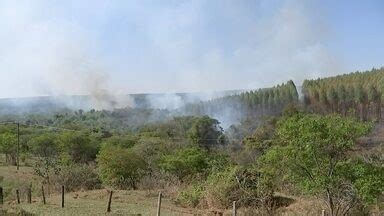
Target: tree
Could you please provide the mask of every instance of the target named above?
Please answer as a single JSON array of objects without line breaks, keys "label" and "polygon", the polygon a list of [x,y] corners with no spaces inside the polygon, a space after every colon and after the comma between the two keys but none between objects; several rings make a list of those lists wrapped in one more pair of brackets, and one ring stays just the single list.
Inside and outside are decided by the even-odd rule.
[{"label": "tree", "polygon": [[58,174],[59,170],[59,157],[60,151],[55,136],[51,134],[44,134],[33,138],[30,140],[29,145],[34,155],[37,156],[37,160],[35,162],[35,173],[39,176],[43,178],[48,184],[52,183],[50,181],[52,174]]},{"label": "tree", "polygon": [[330,88],[327,93],[327,98],[329,102],[331,107],[331,111],[333,112],[337,112],[338,110],[338,104],[339,100],[338,95],[335,89],[334,88]]},{"label": "tree", "polygon": [[182,181],[188,176],[192,176],[198,173],[202,172],[208,167],[207,158],[208,155],[202,150],[196,147],[190,147],[188,148],[180,149],[170,154],[164,156],[160,159],[159,163],[159,167],[163,170],[177,176],[180,181]]},{"label": "tree", "polygon": [[[319,79],[313,80],[305,80],[303,84],[303,92],[306,106],[316,112],[316,106],[312,106],[319,100],[310,100],[313,98],[313,92],[320,91],[320,96],[324,96],[323,92],[326,88],[328,91],[328,101],[324,98],[320,98],[320,105],[328,109],[327,105],[332,105],[332,98],[336,99],[333,95],[332,90],[333,88],[337,90],[337,96],[341,106],[338,112],[344,115],[346,110],[353,113],[363,121],[370,119],[381,120],[381,101],[383,100],[384,92],[384,68],[374,69],[370,71],[358,72]],[[374,110],[371,109],[371,113],[376,112],[376,114],[368,116],[370,105],[375,105]],[[343,102],[344,93],[342,88],[346,88],[346,103]],[[327,104],[327,102],[331,103]]]},{"label": "tree", "polygon": [[65,153],[69,156],[72,161],[82,163],[87,163],[85,162],[93,161],[96,157],[99,147],[96,143],[92,141],[88,134],[81,132],[65,132],[59,137],[61,146]]},{"label": "tree", "polygon": [[[333,115],[323,117],[316,115],[310,115],[298,114],[296,116],[285,118],[278,123],[274,144],[264,156],[260,159],[266,167],[271,166],[271,169],[283,171],[285,176],[287,176],[291,182],[304,192],[316,195],[325,201],[331,216],[347,214],[356,202],[357,198],[361,195],[353,183],[354,182],[359,182],[361,175],[355,175],[353,180],[350,172],[347,176],[343,165],[351,159],[348,153],[354,146],[356,138],[365,134],[370,130],[370,125],[358,122],[356,120]],[[371,196],[378,195],[376,190],[364,189],[372,192]],[[362,188],[373,186],[366,183]],[[355,170],[350,169],[351,173]]]},{"label": "tree", "polygon": [[379,92],[375,87],[371,85],[368,90],[368,100],[373,103],[375,108],[374,111],[376,116],[376,120],[380,121],[381,119],[381,96]]},{"label": "tree", "polygon": [[11,133],[7,132],[0,135],[0,152],[4,153],[6,157],[6,162],[7,164],[16,165],[17,163],[17,139],[16,135],[15,135]]},{"label": "tree", "polygon": [[136,137],[132,136],[126,136],[128,135],[123,136],[119,136],[115,135],[115,136],[110,137],[103,142],[104,145],[108,145],[119,146],[123,148],[130,148],[134,146],[137,142],[138,141]]},{"label": "tree", "polygon": [[219,122],[215,119],[213,119],[208,116],[204,116],[202,117],[197,119],[194,123],[192,127],[189,131],[189,137],[192,141],[195,145],[196,144],[202,148],[209,150],[213,147],[219,144],[224,144],[223,135],[223,129],[219,126]]},{"label": "tree", "polygon": [[356,89],[356,102],[360,104],[360,118],[362,121],[366,121],[367,119],[367,108],[368,99],[367,95],[362,85],[360,83]]},{"label": "tree", "polygon": [[123,189],[128,188],[137,189],[137,184],[141,177],[145,174],[147,166],[144,158],[139,155],[131,149],[127,149],[117,146],[104,146],[100,151],[97,157],[97,161],[99,173],[100,178],[105,184],[118,187]]}]

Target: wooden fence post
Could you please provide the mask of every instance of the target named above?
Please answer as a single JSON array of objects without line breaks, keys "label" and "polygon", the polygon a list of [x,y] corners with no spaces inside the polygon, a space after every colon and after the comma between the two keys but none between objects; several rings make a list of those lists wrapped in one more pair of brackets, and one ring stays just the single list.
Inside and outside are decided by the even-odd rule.
[{"label": "wooden fence post", "polygon": [[16,189],[16,193],[17,203],[20,204],[20,196],[19,189]]},{"label": "wooden fence post", "polygon": [[28,204],[32,203],[32,191],[31,187],[28,187],[27,192],[27,203],[30,203]]},{"label": "wooden fence post", "polygon": [[45,196],[44,185],[42,185],[41,188],[42,195],[42,199],[44,206],[46,204],[46,200]]},{"label": "wooden fence post", "polygon": [[3,189],[0,185],[0,204],[2,205],[4,202],[4,198]]},{"label": "wooden fence post", "polygon": [[233,201],[233,207],[232,212],[232,216],[236,216],[237,214],[236,205],[236,201]]},{"label": "wooden fence post", "polygon": [[61,201],[61,207],[64,208],[64,198],[65,188],[63,184],[62,186],[62,198],[61,196],[62,200],[61,199],[62,203]]},{"label": "wooden fence post", "polygon": [[159,191],[158,200],[158,205],[157,212],[157,216],[160,216],[161,202],[162,197],[162,193],[160,192]]},{"label": "wooden fence post", "polygon": [[111,207],[112,197],[113,191],[111,190],[110,192],[108,204],[107,208],[107,212],[111,212]]},{"label": "wooden fence post", "polygon": [[322,216],[325,216],[325,210],[323,208],[322,212]]}]

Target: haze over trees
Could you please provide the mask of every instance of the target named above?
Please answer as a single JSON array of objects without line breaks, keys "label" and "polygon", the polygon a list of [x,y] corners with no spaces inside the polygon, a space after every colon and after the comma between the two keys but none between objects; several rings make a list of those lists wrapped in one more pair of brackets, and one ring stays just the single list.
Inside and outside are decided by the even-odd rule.
[{"label": "haze over trees", "polygon": [[[191,208],[220,209],[230,208],[234,200],[238,207],[247,210],[251,214],[274,214],[303,197],[317,200],[316,204],[301,214],[318,214],[321,209],[326,209],[326,213],[333,216],[366,213],[380,206],[384,199],[383,194],[384,189],[382,151],[374,146],[367,150],[356,140],[363,136],[368,136],[375,124],[372,120],[380,122],[383,97],[383,69],[368,72],[357,73],[322,79],[305,81],[303,87],[304,99],[300,102],[296,86],[292,81],[270,88],[241,92],[207,101],[188,104],[175,110],[161,109],[133,108],[106,110],[65,110],[53,113],[30,113],[23,115],[10,115],[0,116],[4,120],[20,121],[20,156],[22,166],[33,167],[34,175],[54,192],[59,186],[64,185],[68,191],[90,190],[102,188],[113,188],[125,190],[161,190],[178,205]],[[4,165],[15,165],[17,157],[17,133],[13,124],[0,125],[0,151],[5,157]],[[228,113],[235,115],[231,121],[237,123],[224,127],[216,116],[226,118]]]}]

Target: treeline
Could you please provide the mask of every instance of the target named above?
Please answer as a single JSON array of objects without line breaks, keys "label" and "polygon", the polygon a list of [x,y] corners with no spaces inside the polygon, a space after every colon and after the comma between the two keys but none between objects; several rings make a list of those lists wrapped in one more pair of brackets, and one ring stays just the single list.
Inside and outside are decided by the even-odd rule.
[{"label": "treeline", "polygon": [[[16,126],[12,124],[0,125],[0,154],[5,154],[5,161],[0,161],[6,165],[16,165],[18,156],[21,166],[33,166],[36,176],[40,177],[43,183],[53,187],[64,185],[69,192],[84,189],[88,190],[101,187],[101,183],[122,189],[137,188],[140,182],[142,187],[152,187],[159,180],[166,182],[170,181],[168,174],[182,181],[189,176],[202,172],[212,166],[208,162],[214,163],[215,150],[224,146],[227,142],[218,121],[207,116],[198,117],[186,116],[184,117],[176,117],[165,122],[147,124],[138,128],[136,132],[98,131],[92,128],[70,129],[60,127],[20,125],[20,147],[18,151]],[[180,154],[178,159],[174,154]],[[199,169],[195,170],[195,164]]]},{"label": "treeline", "polygon": [[312,110],[312,111],[325,114],[328,113],[338,113],[344,116],[354,116],[363,121],[370,120],[382,120],[382,103],[384,100],[384,67],[380,69],[373,69],[370,71],[362,72],[358,72],[326,78],[314,80],[305,80],[303,86],[304,104]]},{"label": "treeline", "polygon": [[274,115],[280,114],[282,110],[286,105],[294,102],[298,102],[298,93],[295,85],[293,81],[288,81],[288,82],[274,87],[248,91],[237,94],[227,96],[210,100],[209,101],[192,104],[188,104],[185,108],[187,114],[192,115],[210,115],[215,116],[215,114],[219,114],[223,115],[230,114],[230,116],[235,116],[235,120],[240,121],[249,118],[261,116]]},{"label": "treeline", "polygon": [[172,112],[164,109],[152,109],[130,108],[123,108],[125,109],[103,110],[96,110],[92,109],[88,111],[82,110],[71,110],[67,109],[60,112],[48,113],[32,113],[8,115],[0,115],[0,122],[19,122],[29,126],[42,125],[52,127],[58,127],[73,130],[78,130],[89,129],[94,131],[109,132],[127,132],[137,131],[142,126],[150,123],[159,122],[163,122],[173,118]]}]

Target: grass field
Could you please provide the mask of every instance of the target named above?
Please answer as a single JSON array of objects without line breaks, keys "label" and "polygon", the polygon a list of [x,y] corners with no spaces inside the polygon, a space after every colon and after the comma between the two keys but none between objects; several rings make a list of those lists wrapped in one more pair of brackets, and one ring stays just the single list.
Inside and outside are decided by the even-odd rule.
[{"label": "grass field", "polygon": [[[5,202],[3,206],[0,205],[0,215],[20,215],[20,212],[26,212],[32,215],[66,215],[70,216],[79,215],[156,215],[158,191],[150,191],[138,190],[134,191],[124,190],[120,190],[114,191],[110,213],[106,213],[109,193],[106,189],[87,191],[74,192],[65,194],[65,207],[61,208],[61,194],[52,190],[50,195],[46,195],[47,204],[43,206],[40,189],[42,180],[33,174],[33,168],[21,166],[18,172],[15,166],[4,166],[0,165],[0,185],[4,188]],[[290,197],[294,200],[291,205],[279,209],[277,215],[320,215],[324,207],[320,201],[313,198],[299,197]],[[171,216],[182,215],[217,215],[214,211],[206,209],[205,210],[188,208],[183,208],[175,205],[169,197],[165,196],[162,201],[161,215]],[[16,204],[15,190],[25,188],[32,183],[33,192],[32,195],[32,204],[26,203],[26,198],[25,193],[21,192],[21,204]],[[247,215],[267,215],[256,211],[254,209],[239,209],[238,216]],[[231,215],[231,209],[221,210],[225,215]],[[375,206],[373,212],[382,212],[380,206]],[[381,215],[379,213],[374,215]]]},{"label": "grass field", "polygon": [[[65,207],[61,209],[61,196],[58,194],[47,197],[47,204],[43,206],[41,197],[34,198],[31,204],[23,203],[18,205],[14,202],[8,203],[8,209],[18,210],[22,209],[29,213],[40,215],[156,215],[157,203],[157,194],[143,191],[114,191],[111,208],[112,209],[111,213],[106,213],[108,198],[109,194],[107,190],[96,190],[92,191],[69,193],[65,194]],[[199,214],[203,215],[205,213],[194,209],[187,209],[174,206],[170,200],[166,198],[163,198],[161,211],[163,215],[194,215]]]},{"label": "grass field", "polygon": [[[29,167],[21,167],[18,172],[15,166],[0,166],[0,183],[4,191],[4,198],[5,204],[1,207],[11,212],[18,212],[21,210],[38,215],[105,215],[106,213],[108,198],[109,194],[107,190],[99,190],[68,193],[65,194],[65,208],[61,208],[61,196],[58,192],[47,196],[47,204],[43,206],[40,191],[40,179],[33,174],[33,168]],[[112,212],[107,215],[155,215],[157,207],[157,191],[114,191],[112,202]],[[166,196],[162,201],[162,209],[163,215],[187,215],[202,214],[204,213],[194,209],[189,209],[177,207]],[[27,204],[25,194],[22,189],[31,184],[33,188],[32,199],[32,204]],[[16,187],[22,191],[20,197],[22,202],[19,206],[16,202]]]}]

